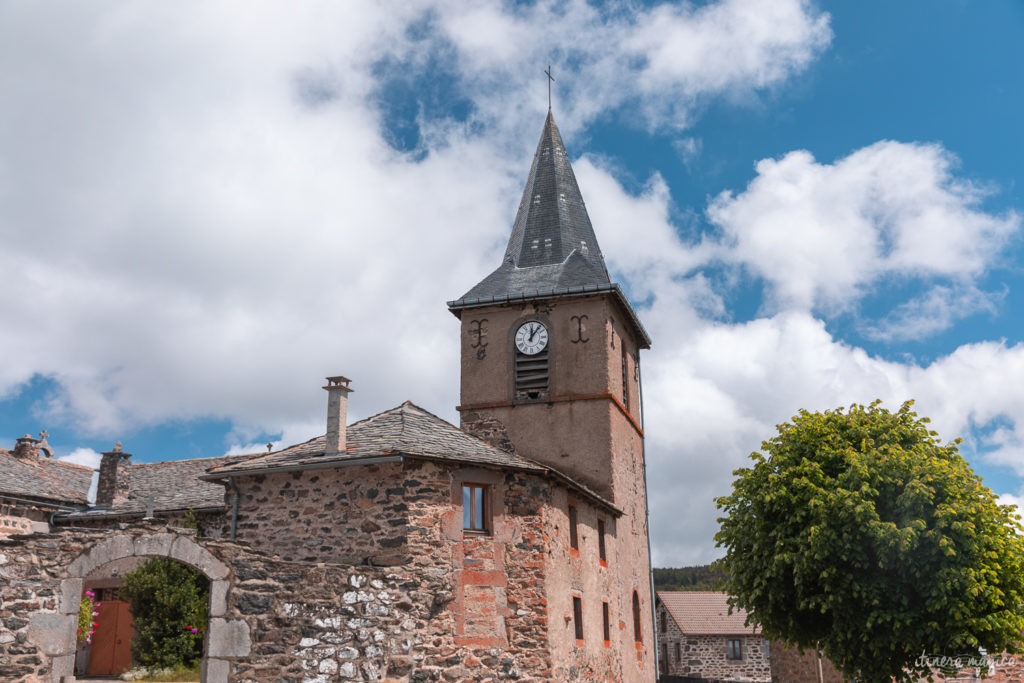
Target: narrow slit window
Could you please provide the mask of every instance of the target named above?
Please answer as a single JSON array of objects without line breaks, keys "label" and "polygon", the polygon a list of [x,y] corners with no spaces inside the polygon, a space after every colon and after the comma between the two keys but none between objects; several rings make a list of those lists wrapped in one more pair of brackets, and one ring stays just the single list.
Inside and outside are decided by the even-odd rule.
[{"label": "narrow slit window", "polygon": [[605,642],[610,641],[610,619],[609,606],[608,602],[602,602],[603,639]]},{"label": "narrow slit window", "polygon": [[660,617],[660,626],[661,634],[664,635],[667,630],[667,616],[666,612],[661,612]]},{"label": "narrow slit window", "polygon": [[629,375],[628,374],[628,356],[625,345],[626,344],[621,344],[622,372],[623,403],[627,411],[630,409]]},{"label": "narrow slit window", "polygon": [[463,518],[465,530],[483,532],[487,532],[487,519],[489,511],[487,501],[487,486],[478,484],[463,484]]},{"label": "narrow slit window", "polygon": [[570,543],[571,548],[578,550],[579,546],[578,539],[578,521],[577,508],[571,504],[568,508],[569,523]]},{"label": "narrow slit window", "polygon": [[642,635],[640,603],[638,593],[634,589],[632,596],[632,609],[633,615],[634,637],[635,642],[639,643],[643,643]]},{"label": "narrow slit window", "polygon": [[605,524],[604,520],[598,520],[598,533],[599,555],[599,559],[606,562],[607,560],[605,540]]},{"label": "narrow slit window", "polygon": [[675,644],[675,660],[677,664],[681,662],[681,647],[678,641]]},{"label": "narrow slit window", "polygon": [[582,600],[580,596],[573,596],[573,612],[575,632],[575,636],[576,640],[583,640],[582,605]]}]

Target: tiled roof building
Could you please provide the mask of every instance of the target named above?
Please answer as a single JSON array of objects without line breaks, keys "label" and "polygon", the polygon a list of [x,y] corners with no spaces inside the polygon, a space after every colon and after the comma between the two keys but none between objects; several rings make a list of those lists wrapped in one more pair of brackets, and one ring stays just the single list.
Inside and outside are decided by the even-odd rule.
[{"label": "tiled roof building", "polygon": [[[274,452],[162,463],[134,463],[119,445],[102,456],[95,506],[59,514],[60,525],[116,529],[116,523],[154,516],[178,523],[198,516],[207,537],[245,545],[211,546],[248,557],[243,566],[218,570],[217,628],[225,628],[224,611],[236,609],[231,643],[211,636],[206,680],[279,680],[283,675],[306,680],[491,680],[556,681],[578,679],[647,682],[655,677],[653,599],[651,595],[639,353],[651,343],[628,299],[610,278],[557,126],[549,111],[502,264],[448,308],[460,320],[461,384],[458,427],[409,402],[348,426],[349,379],[328,376],[325,435]],[[89,566],[84,585],[114,589],[119,576],[164,544],[176,559],[202,557],[185,542],[135,537],[103,546],[118,559]],[[294,586],[299,574],[324,582],[334,567],[394,567],[372,592],[331,585]],[[385,628],[372,626],[427,598],[430,608]],[[384,580],[396,582],[411,598],[393,604]],[[295,568],[271,577],[253,565]],[[99,672],[92,657],[90,674],[119,673],[108,667]],[[352,575],[350,586],[363,589],[365,579]],[[273,586],[269,597],[252,593]]]}]

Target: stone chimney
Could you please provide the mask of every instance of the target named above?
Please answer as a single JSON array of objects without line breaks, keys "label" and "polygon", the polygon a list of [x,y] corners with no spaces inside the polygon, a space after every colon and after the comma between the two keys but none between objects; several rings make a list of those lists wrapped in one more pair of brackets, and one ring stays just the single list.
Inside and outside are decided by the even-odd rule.
[{"label": "stone chimney", "polygon": [[124,501],[128,499],[131,475],[129,459],[132,455],[122,452],[122,444],[117,442],[111,452],[103,452],[100,466],[96,498],[96,505],[107,507],[115,503]]},{"label": "stone chimney", "polygon": [[16,440],[16,445],[12,453],[16,457],[23,460],[36,459],[39,454],[39,447],[40,439],[34,438],[27,434]]},{"label": "stone chimney", "polygon": [[325,455],[330,456],[345,452],[347,444],[346,436],[347,428],[347,398],[349,393],[353,391],[349,385],[351,380],[342,376],[326,377],[328,385],[323,387],[328,393],[327,425]]}]

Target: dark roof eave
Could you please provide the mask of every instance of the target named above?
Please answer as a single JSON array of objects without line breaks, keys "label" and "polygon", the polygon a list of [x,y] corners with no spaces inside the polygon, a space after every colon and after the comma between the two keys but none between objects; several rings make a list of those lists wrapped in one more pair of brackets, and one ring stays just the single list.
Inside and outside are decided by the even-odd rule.
[{"label": "dark roof eave", "polygon": [[[61,498],[48,498],[37,496],[30,494],[20,494],[26,497],[20,497],[5,493],[0,493],[0,499],[60,509],[73,510],[77,510],[84,506],[88,506],[88,501],[84,499],[76,500]],[[67,503],[72,503],[72,505],[67,505]],[[73,505],[77,503],[79,507]]]},{"label": "dark roof eave", "polygon": [[569,297],[587,296],[595,294],[610,293],[614,295],[625,311],[639,334],[642,348],[649,349],[651,344],[650,338],[635,311],[617,283],[584,285],[555,289],[506,294],[506,295],[454,300],[447,302],[448,309],[457,317],[461,317],[462,310],[514,303]]},{"label": "dark roof eave", "polygon": [[[93,510],[80,510],[75,512],[63,513],[54,516],[54,521],[103,518],[112,517],[145,517],[147,511],[119,511],[108,509],[97,509]],[[163,514],[186,513],[190,511],[197,512],[220,511],[224,509],[224,505],[210,505],[198,507],[192,506],[185,508],[162,508],[154,509],[154,514],[162,513]]]},{"label": "dark roof eave", "polygon": [[329,469],[340,467],[397,462],[401,462],[405,457],[401,454],[381,454],[383,455],[367,456],[358,458],[336,459],[320,463],[313,462],[248,469],[241,469],[207,473],[198,477],[202,480],[216,482],[222,482],[233,477],[273,473],[308,470]]}]

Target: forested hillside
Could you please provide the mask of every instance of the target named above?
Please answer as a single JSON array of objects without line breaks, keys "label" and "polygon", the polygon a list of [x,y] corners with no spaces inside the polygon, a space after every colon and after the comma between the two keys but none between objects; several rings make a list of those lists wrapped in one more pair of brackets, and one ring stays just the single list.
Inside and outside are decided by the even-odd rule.
[{"label": "forested hillside", "polygon": [[654,575],[655,590],[682,591],[707,591],[720,590],[719,583],[725,578],[725,574],[715,565],[703,565],[699,566],[676,568],[654,568]]}]

